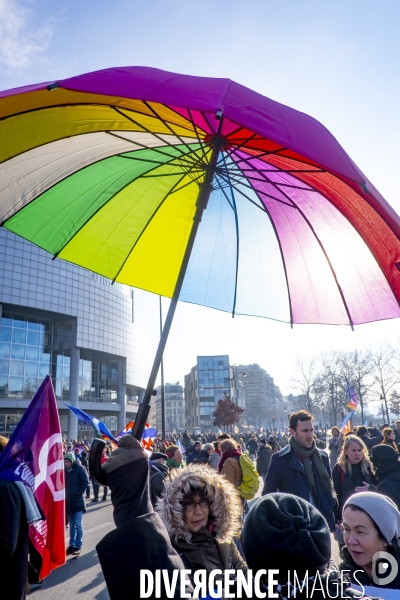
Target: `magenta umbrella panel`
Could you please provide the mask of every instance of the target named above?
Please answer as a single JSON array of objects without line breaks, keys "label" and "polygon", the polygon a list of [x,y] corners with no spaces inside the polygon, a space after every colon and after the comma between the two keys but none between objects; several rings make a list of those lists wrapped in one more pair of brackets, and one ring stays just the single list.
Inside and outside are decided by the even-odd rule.
[{"label": "magenta umbrella panel", "polygon": [[356,324],[400,316],[400,219],[339,145],[332,135],[313,118],[262,96],[229,80],[184,76],[144,67],[124,67],[104,70],[60,81],[21,88],[0,93],[0,224],[27,239],[56,256],[75,263],[111,279],[173,298],[196,217],[199,190],[205,183],[212,189],[197,232],[179,299],[237,314],[255,315],[292,323]]}]

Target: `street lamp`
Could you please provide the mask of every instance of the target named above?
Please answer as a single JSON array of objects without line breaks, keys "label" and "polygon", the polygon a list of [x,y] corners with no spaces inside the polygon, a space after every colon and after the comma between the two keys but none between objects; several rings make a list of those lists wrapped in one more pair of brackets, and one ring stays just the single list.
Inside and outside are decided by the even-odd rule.
[{"label": "street lamp", "polygon": [[229,379],[229,381],[233,381],[236,377],[240,376],[245,377],[247,377],[247,373],[245,372],[241,372],[243,373],[238,373],[233,376],[233,377]]}]

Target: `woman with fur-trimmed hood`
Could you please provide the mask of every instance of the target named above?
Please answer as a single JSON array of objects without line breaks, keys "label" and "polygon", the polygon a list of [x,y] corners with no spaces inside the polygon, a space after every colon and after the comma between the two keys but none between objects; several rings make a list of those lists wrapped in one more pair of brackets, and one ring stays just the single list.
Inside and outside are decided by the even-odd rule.
[{"label": "woman with fur-trimmed hood", "polygon": [[239,553],[233,540],[240,533],[242,505],[239,494],[232,484],[207,465],[192,464],[183,470],[171,473],[171,480],[166,483],[165,492],[158,504],[157,510],[167,530],[174,548],[191,570],[205,569],[208,574],[214,569],[229,569],[247,571],[247,566]]}]

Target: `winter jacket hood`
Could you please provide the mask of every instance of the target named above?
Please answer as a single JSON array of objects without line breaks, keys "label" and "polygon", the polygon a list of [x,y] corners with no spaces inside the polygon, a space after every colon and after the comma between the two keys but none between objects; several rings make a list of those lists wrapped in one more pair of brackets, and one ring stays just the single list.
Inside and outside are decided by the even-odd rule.
[{"label": "winter jacket hood", "polygon": [[165,492],[157,506],[157,510],[172,540],[183,539],[190,543],[192,535],[183,519],[183,501],[187,496],[192,495],[194,490],[209,500],[210,507],[210,514],[209,521],[213,526],[212,532],[217,542],[231,542],[234,536],[238,536],[241,528],[241,516],[242,506],[239,494],[230,483],[207,465],[200,465],[192,464],[183,470],[172,472],[170,480],[165,482]]}]

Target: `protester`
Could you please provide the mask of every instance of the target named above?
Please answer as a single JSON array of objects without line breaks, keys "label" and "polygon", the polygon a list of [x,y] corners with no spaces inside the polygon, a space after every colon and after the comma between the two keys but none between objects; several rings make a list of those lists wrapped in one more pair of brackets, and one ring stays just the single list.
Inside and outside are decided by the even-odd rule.
[{"label": "protester", "polygon": [[199,454],[198,452],[198,456],[191,461],[194,464],[208,464],[209,462],[209,458],[210,454],[213,450],[213,448],[212,444],[208,443],[201,447]]},{"label": "protester", "polygon": [[177,445],[171,445],[166,448],[167,461],[165,462],[170,470],[178,469],[182,467],[183,454]]},{"label": "protester", "polygon": [[394,426],[395,439],[396,445],[399,446],[400,444],[400,420],[398,420],[394,422],[395,428]]},{"label": "protester", "polygon": [[291,493],[308,501],[314,506],[318,508],[327,521],[331,530],[334,531],[335,525],[333,510],[336,505],[336,501],[334,493],[328,456],[323,450],[317,449],[313,436],[313,417],[309,412],[302,410],[290,415],[289,423],[291,437],[288,445],[279,452],[272,456],[265,482],[262,495],[277,492]]},{"label": "protester", "polygon": [[217,451],[218,445],[215,441],[212,445],[212,452],[210,449],[209,454],[209,464],[213,469],[218,470],[218,467],[221,457],[220,453]]},{"label": "protester", "polygon": [[165,481],[169,474],[169,469],[166,463],[168,457],[166,454],[158,452],[153,452],[150,457],[150,496],[153,507],[155,506],[157,502],[161,497],[165,489]]},{"label": "protester", "polygon": [[[83,450],[80,455],[80,461],[82,465],[86,470],[89,476],[88,466],[87,451]],[[88,486],[88,488],[87,486],[85,497],[86,499],[90,499],[90,480]]]},{"label": "protester", "polygon": [[375,478],[372,472],[372,466],[368,454],[368,449],[360,438],[354,435],[350,435],[345,440],[337,463],[332,472],[332,477],[334,486],[338,501],[338,504],[335,510],[335,522],[341,521],[343,507],[348,498],[355,493],[375,490],[374,489]]},{"label": "protester", "polygon": [[387,427],[382,430],[383,440],[379,443],[381,444],[388,445],[392,447],[395,451],[397,454],[398,452],[398,448],[395,442],[395,433],[392,428],[388,427]]},{"label": "protester", "polygon": [[[8,600],[24,600],[27,594],[28,586],[28,562],[29,540],[29,524],[42,518],[30,489],[22,483],[4,479],[0,479],[0,561],[2,577],[3,593]],[[3,451],[8,441],[6,437],[0,436],[0,453]]]},{"label": "protester", "polygon": [[255,436],[251,436],[249,441],[246,445],[246,449],[249,450],[250,458],[253,460],[255,460],[258,448],[258,444],[257,440]]},{"label": "protester", "polygon": [[86,470],[76,459],[72,452],[68,452],[64,455],[65,475],[65,490],[66,510],[70,531],[70,539],[69,546],[66,551],[67,555],[79,556],[81,552],[83,532],[82,521],[83,515],[86,511],[84,496],[88,486],[89,482]]},{"label": "protester", "polygon": [[267,473],[271,458],[272,454],[272,449],[267,443],[265,438],[261,438],[258,443],[259,447],[257,458],[257,470],[260,475],[264,480]]},{"label": "protester", "polygon": [[157,510],[167,530],[173,546],[191,570],[206,569],[208,576],[213,569],[230,569],[247,571],[246,565],[239,553],[232,539],[239,534],[241,523],[241,511],[242,507],[239,495],[233,486],[206,465],[194,465],[174,474],[166,483],[164,495],[157,505]]},{"label": "protester", "polygon": [[368,449],[369,454],[373,446],[380,444],[384,437],[380,434],[373,436],[371,434],[365,426],[359,426],[356,431],[356,435],[362,440]]},{"label": "protester", "polygon": [[349,589],[343,581],[334,564],[330,563],[331,555],[331,542],[328,524],[319,511],[304,499],[289,494],[273,493],[258,500],[250,510],[244,524],[241,541],[248,567],[256,572],[262,569],[278,571],[273,575],[279,584],[272,589],[268,589],[268,575],[261,578],[261,592],[271,599],[273,593],[282,600],[290,598],[319,600],[340,597],[340,590],[344,588],[347,598],[359,598],[361,593]]},{"label": "protester", "polygon": [[196,441],[193,447],[193,451],[188,454],[186,462],[188,466],[190,464],[199,457],[201,451],[202,445],[201,441]]},{"label": "protester", "polygon": [[274,454],[280,451],[281,449],[281,447],[276,437],[272,435],[271,435],[268,440],[268,443],[271,448],[272,454]]},{"label": "protester", "polygon": [[378,493],[388,496],[397,506],[400,510],[400,461],[398,455],[391,446],[380,444],[372,448],[371,455],[371,459],[374,466],[378,485],[375,491]]},{"label": "protester", "polygon": [[336,465],[341,449],[342,443],[343,441],[338,427],[334,426],[331,430],[332,436],[328,443],[329,459],[331,470]]},{"label": "protester", "polygon": [[[343,510],[343,533],[346,547],[342,550],[344,559],[340,566],[341,570],[348,569],[354,583],[358,582],[362,585],[377,585],[372,577],[373,558],[376,553],[383,551],[391,555],[399,566],[400,560],[398,541],[400,534],[400,514],[395,504],[388,497],[372,492],[363,492],[351,496],[345,504]],[[385,588],[400,589],[400,574],[399,571],[393,581],[384,582],[385,575],[381,576],[380,587]],[[380,576],[378,571],[374,577]]]},{"label": "protester", "polygon": [[242,473],[239,461],[241,453],[237,443],[232,439],[224,439],[219,445],[221,452],[221,459],[219,463],[218,470],[219,474],[225,475],[226,479],[237,488],[240,486],[242,479]]}]

